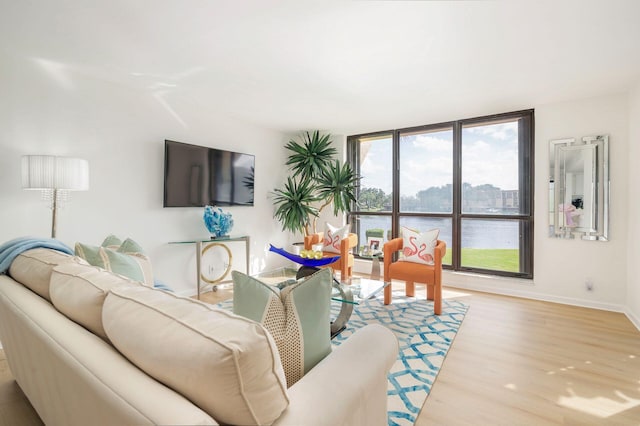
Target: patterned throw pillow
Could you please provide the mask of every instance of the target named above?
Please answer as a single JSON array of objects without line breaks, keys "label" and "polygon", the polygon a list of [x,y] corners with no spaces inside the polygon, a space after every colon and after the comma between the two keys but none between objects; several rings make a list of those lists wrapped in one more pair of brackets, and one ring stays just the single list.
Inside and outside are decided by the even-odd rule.
[{"label": "patterned throw pillow", "polygon": [[324,238],[323,243],[323,247],[322,251],[336,253],[340,254],[340,249],[341,241],[348,236],[349,232],[349,224],[339,228],[333,226],[327,222],[325,225]]},{"label": "patterned throw pillow", "polygon": [[272,335],[277,345],[287,382],[287,388],[295,383],[314,366],[331,352],[330,327],[330,302],[332,274],[330,269],[322,269],[312,275],[280,290],[275,286],[268,285],[255,278],[237,271],[232,271],[234,286],[233,313],[251,319],[262,324]]},{"label": "patterned throw pillow", "polygon": [[434,253],[439,233],[439,229],[434,229],[421,233],[406,227],[402,227],[403,245],[403,258],[398,260],[430,265],[434,265]]}]

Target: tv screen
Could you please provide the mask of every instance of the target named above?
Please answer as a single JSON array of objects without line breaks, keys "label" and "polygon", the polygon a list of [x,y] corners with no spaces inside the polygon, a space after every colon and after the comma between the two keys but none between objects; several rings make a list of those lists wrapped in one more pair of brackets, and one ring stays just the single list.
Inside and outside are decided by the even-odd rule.
[{"label": "tv screen", "polygon": [[193,145],[169,140],[165,140],[164,197],[164,207],[203,207],[207,205],[230,206],[240,205],[245,206],[254,206],[254,179],[255,157],[252,155]]}]

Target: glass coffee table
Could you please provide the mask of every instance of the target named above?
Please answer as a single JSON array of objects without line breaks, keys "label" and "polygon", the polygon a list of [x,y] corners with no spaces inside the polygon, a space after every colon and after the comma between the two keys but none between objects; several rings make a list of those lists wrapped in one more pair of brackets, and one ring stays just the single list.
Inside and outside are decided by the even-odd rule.
[{"label": "glass coffee table", "polygon": [[[348,321],[353,312],[354,306],[359,304],[366,299],[375,297],[384,287],[384,282],[372,280],[364,278],[353,277],[350,284],[340,283],[334,276],[332,287],[331,302],[340,305],[335,308],[339,309],[338,314],[332,319],[330,328],[332,339],[345,329]],[[310,269],[302,272],[299,268],[285,267],[275,269],[263,272],[254,275],[254,277],[265,283],[282,289],[297,282],[297,277],[302,277],[308,275],[316,271]]]}]

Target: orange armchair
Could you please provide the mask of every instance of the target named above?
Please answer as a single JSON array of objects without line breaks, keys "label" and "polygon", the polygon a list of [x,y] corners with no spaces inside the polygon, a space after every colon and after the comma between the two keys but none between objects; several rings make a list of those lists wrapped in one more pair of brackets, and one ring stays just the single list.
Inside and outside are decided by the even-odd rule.
[{"label": "orange armchair", "polygon": [[384,282],[389,284],[384,289],[384,304],[391,304],[392,292],[391,279],[401,280],[406,282],[406,295],[412,298],[415,294],[415,282],[427,284],[427,300],[434,300],[434,313],[440,316],[442,308],[442,259],[446,253],[446,244],[443,240],[438,240],[434,252],[434,265],[427,265],[418,263],[401,261],[397,262],[392,261],[394,253],[403,249],[403,238],[397,238],[391,240],[384,244],[383,248],[384,258]]},{"label": "orange armchair", "polygon": [[[354,257],[350,250],[358,245],[358,239],[357,234],[349,233],[347,237],[341,240],[340,251],[340,258],[329,265],[335,271],[341,271],[341,281],[345,281],[351,277],[354,263]],[[322,243],[324,238],[324,232],[312,234],[305,237],[304,244],[306,250],[310,250],[314,244]],[[328,252],[323,252],[324,257],[336,256],[336,253]]]}]

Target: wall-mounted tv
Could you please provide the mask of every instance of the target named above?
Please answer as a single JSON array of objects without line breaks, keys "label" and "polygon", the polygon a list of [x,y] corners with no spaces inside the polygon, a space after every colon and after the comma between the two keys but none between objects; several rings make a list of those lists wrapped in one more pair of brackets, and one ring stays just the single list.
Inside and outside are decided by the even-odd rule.
[{"label": "wall-mounted tv", "polygon": [[254,206],[254,179],[255,159],[254,155],[222,150],[179,142],[169,140],[165,140],[164,195],[164,207],[202,207],[207,205],[230,206]]}]

